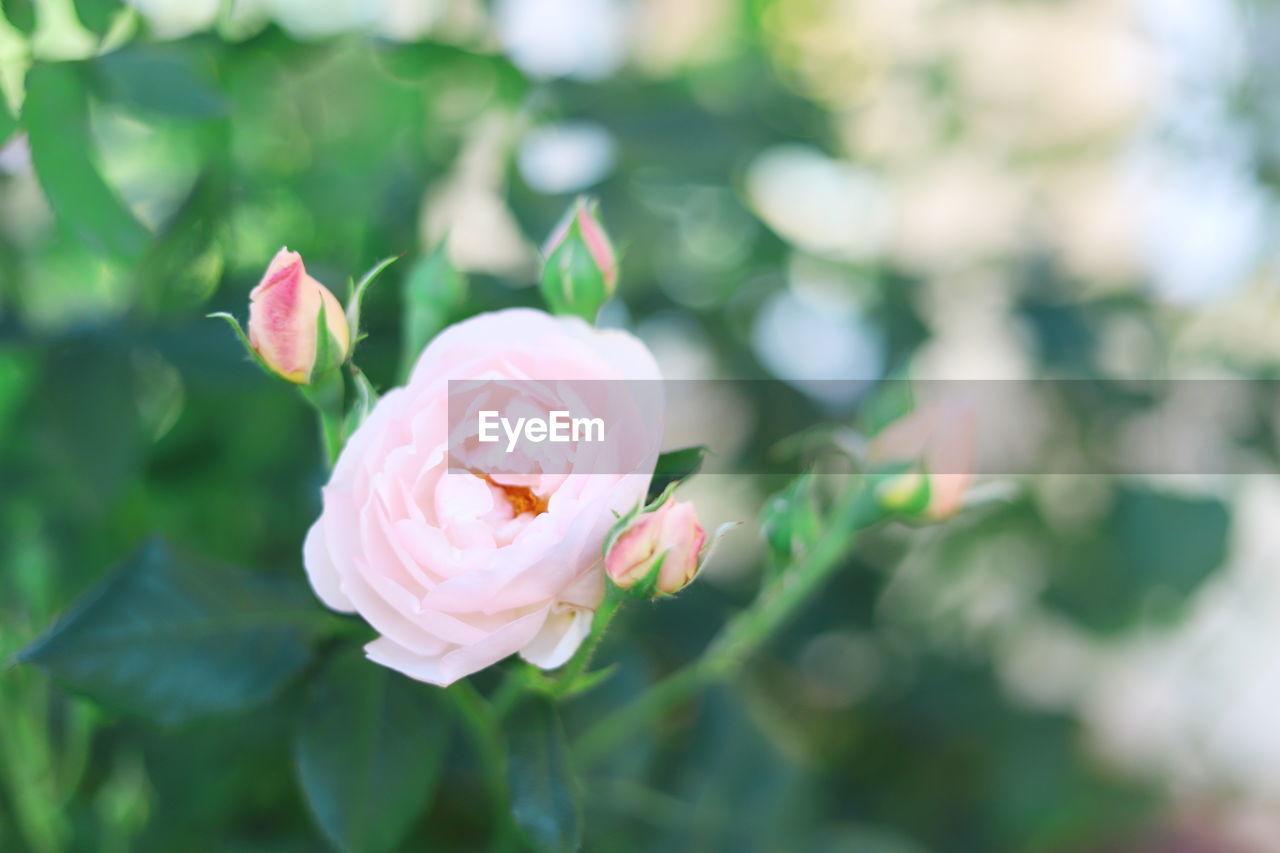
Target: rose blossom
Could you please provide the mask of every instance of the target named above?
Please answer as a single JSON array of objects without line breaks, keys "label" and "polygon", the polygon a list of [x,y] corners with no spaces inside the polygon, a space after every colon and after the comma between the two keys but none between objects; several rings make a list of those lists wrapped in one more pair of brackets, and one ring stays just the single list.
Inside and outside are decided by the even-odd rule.
[{"label": "rose blossom", "polygon": [[[480,315],[446,329],[423,351],[406,386],[389,391],[348,441],[323,492],[323,512],[306,537],[303,557],[311,584],[325,604],[335,610],[358,613],[382,635],[364,648],[369,659],[420,680],[444,686],[518,652],[524,659],[549,670],[567,661],[588,633],[593,613],[604,596],[601,545],[612,524],[644,498],[652,473],[661,433],[661,412],[634,410],[617,429],[631,429],[629,449],[635,464],[619,465],[616,458],[584,471],[580,459],[601,459],[586,452],[568,454],[568,468],[559,469],[522,450],[497,459],[493,444],[477,446],[464,421],[450,429],[449,380],[485,380],[498,389],[521,389],[520,405],[559,409],[566,380],[658,380],[657,364],[643,343],[623,331],[595,329],[576,317],[555,318],[536,310],[513,309]],[[633,382],[595,383],[613,392],[634,387]],[[549,396],[531,400],[530,386]]]}]

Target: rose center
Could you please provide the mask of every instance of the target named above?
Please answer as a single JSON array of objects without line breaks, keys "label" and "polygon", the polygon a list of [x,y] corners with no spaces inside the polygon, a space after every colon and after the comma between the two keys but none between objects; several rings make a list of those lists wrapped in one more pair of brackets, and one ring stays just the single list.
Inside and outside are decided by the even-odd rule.
[{"label": "rose center", "polygon": [[548,511],[548,500],[538,495],[529,487],[504,484],[495,481],[487,474],[480,475],[490,485],[500,490],[510,504],[514,516],[518,516],[524,513],[530,513],[535,517]]}]

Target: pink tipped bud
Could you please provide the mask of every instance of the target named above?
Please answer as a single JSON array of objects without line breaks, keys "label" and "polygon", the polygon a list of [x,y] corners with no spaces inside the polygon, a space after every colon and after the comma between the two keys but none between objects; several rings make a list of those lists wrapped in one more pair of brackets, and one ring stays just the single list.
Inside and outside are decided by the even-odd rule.
[{"label": "pink tipped bud", "polygon": [[640,513],[615,539],[605,557],[606,573],[615,586],[642,597],[673,594],[688,585],[698,573],[706,542],[706,535],[698,520],[692,503],[670,499],[654,510]]},{"label": "pink tipped bud", "polygon": [[[268,366],[279,375],[293,383],[308,384],[317,367],[322,370],[344,361],[350,349],[350,334],[344,311],[332,293],[306,273],[300,254],[282,248],[271,262],[261,281],[250,294],[248,337],[251,346]],[[321,310],[328,333],[328,364],[317,365],[317,335]]]},{"label": "pink tipped bud", "polygon": [[544,297],[554,312],[576,314],[590,320],[615,291],[618,277],[617,259],[609,238],[596,216],[594,204],[579,197],[573,204],[544,246],[543,253],[545,260],[541,283]]},{"label": "pink tipped bud", "polygon": [[957,397],[945,397],[926,404],[889,425],[872,440],[867,455],[872,461],[910,463],[913,468],[882,484],[879,497],[886,508],[910,514],[920,514],[938,520],[951,516],[962,508],[973,479],[975,446],[977,438],[977,411],[972,401]]}]

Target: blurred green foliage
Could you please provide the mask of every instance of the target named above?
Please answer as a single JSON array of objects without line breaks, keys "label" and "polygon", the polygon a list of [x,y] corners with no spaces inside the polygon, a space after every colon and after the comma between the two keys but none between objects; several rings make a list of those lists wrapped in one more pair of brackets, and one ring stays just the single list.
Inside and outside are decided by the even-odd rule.
[{"label": "blurred green foliage", "polygon": [[[407,254],[368,295],[360,362],[376,388],[393,386],[424,341],[446,324],[481,310],[538,303],[532,269],[470,269],[465,279],[443,263],[434,211],[476,169],[529,243],[542,239],[571,198],[530,188],[516,170],[512,140],[528,125],[586,117],[616,139],[616,168],[592,190],[621,252],[624,320],[674,322],[737,378],[769,377],[750,336],[763,304],[785,288],[794,248],[753,214],[742,187],[745,167],[760,150],[785,142],[834,149],[833,107],[780,71],[768,2],[745,3],[735,48],[716,60],[663,78],[628,70],[599,81],[529,77],[485,38],[396,43],[353,34],[301,42],[273,24],[237,42],[207,32],[160,44],[142,34],[84,59],[39,58],[25,73],[22,107],[0,98],[0,140],[25,137],[32,170],[0,174],[0,190],[23,221],[0,229],[0,658],[32,661],[0,671],[0,850],[303,851],[329,843],[351,850],[479,850],[492,836],[489,780],[437,691],[357,660],[348,649],[367,632],[328,614],[302,590],[300,543],[317,510],[325,469],[309,411],[249,363],[212,311],[243,315],[248,291],[280,244],[301,252],[314,276],[334,289],[381,257]],[[823,595],[735,681],[691,703],[579,775],[582,815],[548,779],[570,772],[560,722],[544,709],[522,709],[510,740],[531,739],[510,767],[516,821],[540,849],[568,849],[580,830],[587,851],[1088,851],[1124,843],[1164,810],[1160,786],[1118,774],[1089,751],[1075,716],[1031,707],[1009,694],[988,651],[967,641],[942,601],[993,545],[1012,536],[1046,565],[1032,600],[1081,631],[1104,638],[1175,617],[1226,557],[1231,518],[1223,500],[1175,495],[1146,484],[1101,482],[1100,512],[1065,524],[1030,491],[961,519],[920,547],[895,528],[871,537]],[[571,736],[695,654],[751,592],[771,550],[760,544],[720,583],[700,583],[671,602],[625,610],[601,652],[614,675],[568,708],[562,730]],[[1046,373],[1099,374],[1099,327],[1118,315],[1155,326],[1158,310],[1143,300],[1082,297],[1033,244],[1009,263],[1037,363]],[[917,272],[890,262],[836,262],[882,335],[883,364],[897,370],[928,339]],[[768,544],[779,562],[813,538],[809,485],[762,477],[750,488],[780,495],[767,518]],[[813,679],[840,682],[852,657],[813,674],[815,642],[853,636],[876,675],[860,695],[824,697]],[[831,414],[830,406],[799,394],[745,401],[770,435],[797,433]],[[182,643],[228,681],[191,681],[145,659]],[[174,636],[171,629],[194,600],[200,619],[234,622],[235,640]],[[110,31],[120,4],[98,0],[74,6],[94,39]],[[95,629],[94,615],[124,594],[133,626],[127,637]],[[41,3],[3,3],[15,31],[32,34]],[[254,624],[254,613],[277,606],[295,611],[296,627]],[[1089,433],[1091,412],[1081,407],[1056,427],[1068,438]],[[114,644],[129,643],[131,658],[115,673],[98,656]],[[895,568],[909,558],[927,567],[904,586]],[[747,442],[741,453],[768,470],[768,448]],[[489,692],[502,673],[473,679]],[[73,628],[55,619],[79,606]],[[96,598],[74,604],[110,576]]]}]

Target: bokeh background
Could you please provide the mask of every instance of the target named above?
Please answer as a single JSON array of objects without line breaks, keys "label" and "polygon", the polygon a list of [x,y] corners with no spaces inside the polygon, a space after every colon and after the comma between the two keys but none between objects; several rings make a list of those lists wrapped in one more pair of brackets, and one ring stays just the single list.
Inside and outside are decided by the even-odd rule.
[{"label": "bokeh background", "polygon": [[[1265,0],[139,0],[4,0],[0,39],[0,658],[5,660],[152,536],[211,560],[294,578],[325,474],[310,414],[288,390],[259,373],[209,311],[244,313],[248,291],[281,244],[301,252],[314,276],[336,289],[383,257],[404,253],[369,295],[360,364],[379,388],[395,384],[403,363],[399,292],[441,246],[466,279],[441,290],[439,323],[506,305],[537,305],[537,247],[576,193],[595,195],[622,255],[622,286],[604,321],[633,329],[652,346],[669,378],[776,379],[795,384],[786,409],[728,385],[707,407],[731,445],[688,490],[710,522],[745,518],[695,587],[662,606],[628,608],[602,654],[620,667],[609,684],[570,708],[569,733],[696,653],[728,614],[748,601],[765,562],[753,520],[780,479],[731,473],[769,469],[751,427],[763,414],[803,427],[846,417],[854,401],[824,397],[803,381],[901,375],[938,379],[1275,377],[1280,360],[1275,227],[1280,160],[1280,6]],[[1270,853],[1280,849],[1280,489],[1275,477],[1206,474],[1173,477],[1031,476],[1005,479],[997,499],[937,527],[884,529],[865,541],[831,587],[729,687],[715,689],[584,774],[587,851]],[[0,669],[0,850],[323,850],[298,789],[289,744],[303,691],[295,684],[249,713],[167,727],[60,689],[37,669]],[[1143,416],[1221,419],[1223,440],[1205,452],[1275,467],[1274,402],[1246,395],[1205,408],[1186,382],[1162,399],[1053,398],[1017,439],[1081,453],[1140,442]],[[438,792],[403,849],[474,851],[488,835],[475,764],[461,746],[449,750]]]}]

